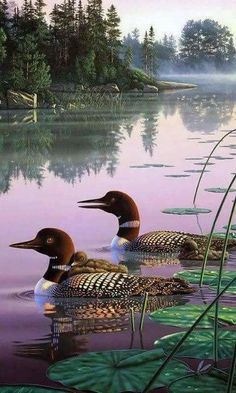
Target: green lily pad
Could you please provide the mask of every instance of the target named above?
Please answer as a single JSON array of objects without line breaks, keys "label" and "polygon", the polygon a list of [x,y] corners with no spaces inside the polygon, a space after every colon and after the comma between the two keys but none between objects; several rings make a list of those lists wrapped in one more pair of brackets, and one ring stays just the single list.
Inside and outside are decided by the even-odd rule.
[{"label": "green lily pad", "polygon": [[[230,271],[232,272],[227,272],[227,274],[224,274],[222,275],[221,288],[225,287],[232,279],[236,277],[236,271]],[[236,294],[236,280],[228,289],[226,292],[228,293],[235,294]],[[216,290],[218,282],[217,278],[215,278],[210,284],[210,288]]]},{"label": "green lily pad", "polygon": [[[182,327],[191,327],[193,324],[206,308],[205,306],[195,305],[188,304],[180,306],[157,310],[149,315],[150,319],[161,324]],[[219,306],[219,323],[222,327],[221,320],[224,324],[228,324],[232,325],[236,323],[236,313],[234,307]],[[198,325],[198,328],[212,328],[214,323],[214,307],[203,318]]]},{"label": "green lily pad", "polygon": [[[184,393],[182,392],[189,393],[199,393],[222,393],[226,392],[227,386],[227,382],[222,380],[221,378],[214,375],[208,374],[200,374],[198,375],[194,375],[190,377],[177,381],[170,386],[168,391],[171,393]],[[236,388],[235,385],[232,389],[231,393],[236,393]]]},{"label": "green lily pad", "polygon": [[[215,188],[207,188],[204,190],[208,192],[219,193],[226,193],[227,191],[227,189],[226,188],[222,188],[219,187]],[[236,189],[230,189],[229,192],[235,192],[236,190]]]},{"label": "green lily pad", "polygon": [[[185,356],[193,358],[204,359],[213,359],[213,351],[214,331],[202,331],[192,332],[184,342],[179,349],[176,356]],[[236,331],[224,331],[220,330],[218,334],[218,353],[219,359],[225,359],[233,357],[234,347],[232,343],[236,341]],[[180,333],[176,333],[163,337],[159,339],[154,343],[157,348],[163,349],[166,354],[169,354],[174,347],[178,343],[185,333],[184,331]]]},{"label": "green lily pad", "polygon": [[[230,230],[235,231],[236,231],[236,224],[233,224],[230,226]],[[226,229],[229,227],[226,225],[222,228]]]},{"label": "green lily pad", "polygon": [[[215,232],[214,231],[213,236],[216,237],[224,239],[226,235],[226,233],[224,232]],[[234,233],[229,233],[229,239],[236,239],[236,234]]]},{"label": "green lily pad", "polygon": [[21,385],[3,385],[5,386],[0,386],[0,392],[3,393],[62,393],[62,390],[52,389],[48,387],[41,387],[34,385],[27,385],[29,386],[24,385],[20,386]]},{"label": "green lily pad", "polygon": [[[186,170],[183,172],[192,173],[202,173],[202,170],[198,169],[200,170],[196,169],[197,170],[192,169],[190,170]],[[205,170],[204,173],[210,172],[211,171]]]},{"label": "green lily pad", "polygon": [[205,165],[210,166],[215,165],[215,163],[209,162],[207,163],[194,163],[194,165],[198,165],[205,166]]},{"label": "green lily pad", "polygon": [[185,215],[192,215],[203,214],[210,213],[211,211],[210,209],[200,208],[168,208],[163,210],[162,209],[162,213],[168,214]]},{"label": "green lily pad", "polygon": [[[189,270],[181,271],[175,274],[174,273],[174,277],[178,277],[184,279],[188,281],[192,284],[199,284],[201,274],[201,270],[199,269],[195,269],[197,270]],[[210,285],[215,283],[215,282],[218,278],[218,271],[205,270],[204,275],[204,281],[203,281],[205,285]],[[224,271],[222,277],[222,279],[227,281],[228,282],[234,278],[236,274],[236,272],[228,271]]]},{"label": "green lily pad", "polygon": [[[47,374],[51,380],[59,382],[66,386],[69,386],[77,389],[93,391],[99,393],[118,393],[126,391],[133,392],[142,391],[157,369],[163,362],[163,350],[157,350],[147,351],[139,350],[117,350],[119,351],[92,352],[76,357],[67,359],[56,363],[49,367]],[[174,380],[183,376],[187,371],[187,366],[179,362],[171,361],[163,372],[154,383],[152,387],[162,387],[168,384]]]},{"label": "green lily pad", "polygon": [[183,178],[191,176],[189,175],[181,174],[179,175],[165,175],[165,177],[179,178]]}]

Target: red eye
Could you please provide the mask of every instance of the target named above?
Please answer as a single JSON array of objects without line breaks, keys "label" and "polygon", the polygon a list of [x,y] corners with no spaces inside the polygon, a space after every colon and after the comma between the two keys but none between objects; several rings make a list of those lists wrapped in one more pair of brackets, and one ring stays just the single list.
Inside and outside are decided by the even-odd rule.
[{"label": "red eye", "polygon": [[113,197],[111,200],[111,203],[115,203],[116,202],[116,198]]},{"label": "red eye", "polygon": [[51,237],[47,239],[47,243],[50,244],[52,244],[54,242],[54,238]]}]

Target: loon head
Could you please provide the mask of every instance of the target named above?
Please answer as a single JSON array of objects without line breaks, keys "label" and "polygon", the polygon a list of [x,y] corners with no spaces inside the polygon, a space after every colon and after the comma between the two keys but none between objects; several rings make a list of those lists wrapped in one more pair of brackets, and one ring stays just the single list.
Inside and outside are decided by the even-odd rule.
[{"label": "loon head", "polygon": [[18,243],[11,244],[10,247],[16,248],[27,249],[32,249],[40,253],[48,256],[51,258],[55,258],[59,259],[63,263],[69,263],[71,259],[75,252],[75,250],[73,242],[69,235],[63,231],[55,228],[44,228],[38,232],[35,238],[31,240]]},{"label": "loon head", "polygon": [[78,203],[88,205],[80,206],[82,208],[95,209],[99,209],[112,214],[118,218],[119,222],[119,229],[117,235],[119,238],[123,238],[129,241],[134,240],[138,236],[139,232],[140,225],[140,221],[138,209],[133,199],[127,194],[123,192],[117,191],[109,191],[106,195],[101,198],[79,201]]},{"label": "loon head", "polygon": [[121,224],[126,222],[135,220],[139,221],[139,214],[138,209],[134,201],[128,194],[118,191],[109,191],[106,195],[101,198],[94,199],[81,201],[77,202],[82,204],[87,203],[88,205],[79,207],[83,208],[96,209],[100,209],[104,211],[112,214],[116,216]]}]

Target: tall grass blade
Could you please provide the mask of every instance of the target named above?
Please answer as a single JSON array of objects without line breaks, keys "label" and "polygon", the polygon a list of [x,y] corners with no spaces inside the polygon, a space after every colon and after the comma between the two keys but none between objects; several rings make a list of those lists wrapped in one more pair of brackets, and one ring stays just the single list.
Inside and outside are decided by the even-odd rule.
[{"label": "tall grass blade", "polygon": [[228,382],[227,389],[226,393],[232,393],[233,384],[234,380],[234,376],[236,367],[236,344],[235,342],[234,352],[231,365],[229,377]]},{"label": "tall grass blade", "polygon": [[[221,258],[219,270],[218,280],[217,287],[217,295],[219,295],[221,286],[223,269],[224,265],[225,255],[226,255],[227,247],[230,231],[231,225],[235,210],[236,206],[236,199],[235,197],[233,204],[230,215],[227,227],[226,235],[225,236],[223,248]],[[214,333],[213,350],[213,354],[214,362],[217,363],[218,361],[218,320],[219,308],[219,304],[217,301],[215,310],[214,329]]]},{"label": "tall grass blade", "polygon": [[209,252],[212,239],[215,227],[217,221],[224,204],[227,197],[232,186],[236,179],[236,175],[234,175],[232,180],[230,183],[218,209],[218,210],[214,219],[210,234],[208,238],[208,240],[205,253],[204,258],[202,265],[200,278],[199,285],[201,288],[203,284],[203,282],[204,274],[207,262]]},{"label": "tall grass blade", "polygon": [[163,370],[176,353],[183,343],[192,332],[195,328],[208,312],[217,302],[220,298],[236,280],[236,275],[225,287],[219,294],[212,302],[196,320],[189,330],[187,331],[176,345],[171,352],[166,358],[165,360],[153,376],[144,389],[142,393],[147,393],[151,387],[156,378],[160,375]]},{"label": "tall grass blade", "polygon": [[201,181],[207,165],[209,161],[212,156],[212,155],[216,149],[225,138],[232,133],[236,131],[236,129],[233,129],[226,133],[217,143],[212,150],[210,154],[207,159],[207,160],[204,165],[198,181],[195,191],[193,200],[193,204],[195,204],[197,195]]},{"label": "tall grass blade", "polygon": [[130,316],[131,328],[133,334],[135,331],[135,321],[134,314],[134,310],[132,307],[130,310]]},{"label": "tall grass blade", "polygon": [[145,295],[142,307],[140,320],[139,329],[141,332],[143,329],[144,320],[145,316],[145,312],[147,307],[148,298],[148,294],[149,293],[145,292]]}]

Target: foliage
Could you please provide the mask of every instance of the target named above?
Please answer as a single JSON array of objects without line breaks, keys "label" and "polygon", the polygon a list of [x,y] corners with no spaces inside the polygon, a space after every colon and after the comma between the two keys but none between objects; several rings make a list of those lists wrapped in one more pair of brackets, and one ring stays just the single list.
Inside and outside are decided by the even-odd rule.
[{"label": "foliage", "polygon": [[[184,306],[179,306],[165,309],[161,309],[154,312],[150,314],[150,318],[156,322],[166,325],[185,327],[190,327],[201,314],[205,310],[205,306],[191,305]],[[235,312],[235,307],[223,307],[223,306],[219,308],[220,316],[219,320],[227,324],[231,324],[231,325],[236,323]],[[202,320],[199,324],[199,327],[204,328],[212,328],[214,321],[214,311],[211,310]]]},{"label": "foliage", "polygon": [[[213,331],[209,330],[210,331],[200,331],[194,332],[188,337],[180,348],[177,353],[178,356],[185,356],[193,358],[206,359],[213,359]],[[219,359],[231,358],[233,354],[233,349],[232,344],[236,339],[236,331],[220,331],[218,337],[218,343]],[[165,353],[169,353],[179,341],[182,337],[184,333],[176,333],[163,337],[155,342],[155,346],[160,349],[163,349]]]},{"label": "foliage", "polygon": [[9,74],[9,84],[15,89],[23,89],[29,92],[34,92],[36,93],[46,89],[50,86],[51,81],[49,71],[49,67],[44,60],[44,56],[39,53],[36,42],[34,36],[29,34],[25,36],[24,40],[19,42],[16,54],[13,60],[12,68]]},{"label": "foliage", "polygon": [[[119,393],[124,391],[135,392],[143,390],[147,382],[152,376],[158,366],[162,365],[162,350],[157,349],[151,351],[135,350],[100,352],[92,352],[76,357],[61,361],[48,368],[48,376],[55,381],[59,381],[65,385],[79,389],[92,391],[100,393]],[[182,376],[187,371],[187,367],[180,362],[172,361],[159,378],[153,383],[152,387],[161,387]]]},{"label": "foliage", "polygon": [[181,42],[180,57],[184,64],[193,67],[203,66],[216,68],[220,68],[223,66],[232,64],[235,58],[236,53],[233,42],[232,35],[226,26],[222,26],[216,21],[209,19],[195,21],[190,19],[183,28],[180,44]]},{"label": "foliage", "polygon": [[3,29],[1,27],[0,30],[0,64],[2,63],[6,56],[5,41],[6,43],[6,36]]}]

